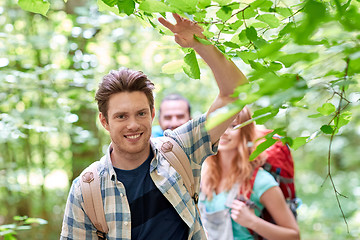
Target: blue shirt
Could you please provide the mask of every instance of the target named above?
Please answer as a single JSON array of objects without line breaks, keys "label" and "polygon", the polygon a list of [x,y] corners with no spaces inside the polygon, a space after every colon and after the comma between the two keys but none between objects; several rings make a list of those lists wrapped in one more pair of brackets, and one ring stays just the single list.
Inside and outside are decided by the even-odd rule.
[{"label": "blue shirt", "polygon": [[[264,207],[260,202],[260,197],[269,189],[275,186],[278,186],[278,184],[272,175],[263,169],[259,169],[259,170],[256,176],[253,188],[253,192],[251,195],[250,200],[254,202],[258,206],[260,210],[255,209],[255,215],[260,216],[261,211]],[[218,194],[214,193],[211,201],[206,200],[200,201],[199,205],[200,204],[204,204],[207,212],[213,212],[222,210],[226,209],[225,204],[228,196],[228,192],[222,192]],[[232,220],[232,226],[233,230],[234,240],[254,240],[253,236],[249,233],[248,229],[240,225]]]},{"label": "blue shirt", "polygon": [[157,126],[153,126],[152,129],[152,137],[162,137],[164,135],[164,131],[162,129],[159,125],[155,125]]},{"label": "blue shirt", "polygon": [[[184,185],[181,177],[163,156],[159,152],[156,146],[157,138],[151,138],[150,141],[155,156],[151,161],[149,169],[150,176],[157,188],[161,193],[171,204],[178,214],[188,227],[188,235],[187,239],[207,239],[201,224],[200,217],[196,209],[195,204],[189,193]],[[112,148],[111,143],[105,155],[100,161],[95,162],[99,175],[106,221],[109,229],[107,236],[109,240],[122,239],[131,240],[132,218],[131,207],[129,203],[127,193],[123,183],[117,180],[117,175],[111,163],[110,154]],[[164,134],[176,140],[188,156],[193,172],[195,183],[195,189],[199,192],[201,166],[204,160],[210,155],[216,154],[217,146],[211,144],[210,137],[205,127],[206,114],[192,120],[173,131],[167,129]],[[83,208],[83,199],[80,187],[79,178],[76,178],[72,184],[66,205],[60,239],[68,239],[97,240],[96,229],[91,223]],[[167,229],[159,227],[158,231],[167,237]]]},{"label": "blue shirt", "polygon": [[[177,213],[170,203],[155,185],[150,176],[150,165],[151,161],[154,157],[153,151],[150,151],[150,155],[144,163],[137,168],[132,170],[125,170],[114,168],[117,176],[117,180],[123,183],[126,191],[127,197],[130,207],[132,228],[131,229],[131,239],[138,240],[144,239],[149,240],[167,239],[176,240],[182,240],[187,238],[189,228]],[[167,229],[166,237],[163,233],[162,229]]]}]

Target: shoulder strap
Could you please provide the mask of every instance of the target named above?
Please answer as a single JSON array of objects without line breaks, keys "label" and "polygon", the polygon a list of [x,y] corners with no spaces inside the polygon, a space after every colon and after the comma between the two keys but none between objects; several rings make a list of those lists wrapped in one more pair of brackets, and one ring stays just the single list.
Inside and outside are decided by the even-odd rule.
[{"label": "shoulder strap", "polygon": [[156,138],[161,142],[161,146],[159,149],[162,154],[163,154],[165,158],[174,168],[181,176],[185,185],[191,196],[194,200],[197,205],[198,199],[198,195],[195,191],[194,182],[194,178],[190,162],[186,154],[180,146],[175,140],[170,137],[164,137],[166,136]]},{"label": "shoulder strap", "polygon": [[93,163],[83,171],[80,175],[80,184],[83,197],[84,201],[84,208],[85,212],[94,226],[97,230],[97,234],[100,239],[105,239],[106,234],[108,231],[108,227],[106,222],[100,186],[100,180],[97,169],[97,164]]}]

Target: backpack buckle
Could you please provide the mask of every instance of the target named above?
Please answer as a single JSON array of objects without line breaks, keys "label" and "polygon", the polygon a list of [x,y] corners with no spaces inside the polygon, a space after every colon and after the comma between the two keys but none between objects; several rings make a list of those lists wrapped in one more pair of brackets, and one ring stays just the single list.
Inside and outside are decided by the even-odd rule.
[{"label": "backpack buckle", "polygon": [[193,197],[192,197],[196,205],[197,203],[198,205],[199,197],[198,193],[195,192]]},{"label": "backpack buckle", "polygon": [[106,240],[106,233],[102,232],[98,230],[97,230],[96,234],[97,234],[99,240]]}]

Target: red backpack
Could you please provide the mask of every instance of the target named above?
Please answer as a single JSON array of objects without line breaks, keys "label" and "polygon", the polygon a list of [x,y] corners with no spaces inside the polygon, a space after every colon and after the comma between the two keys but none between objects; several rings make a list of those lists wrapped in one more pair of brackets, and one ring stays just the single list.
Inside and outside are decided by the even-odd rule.
[{"label": "red backpack", "polygon": [[[279,139],[277,142],[266,150],[267,158],[265,164],[261,167],[269,172],[275,179],[279,184],[281,190],[290,209],[296,218],[297,216],[296,210],[299,203],[296,197],[294,179],[294,163],[289,146],[281,141],[281,137],[277,135],[272,136]],[[269,212],[265,208],[261,211],[260,217],[267,221],[275,224],[275,223]],[[258,168],[254,170],[253,176],[251,182],[251,188],[252,190]],[[262,237],[256,234],[256,233],[249,229],[250,233],[254,236],[254,239],[263,239]],[[251,201],[247,201],[247,205],[251,207],[256,207]],[[250,199],[251,192],[246,196]]]}]

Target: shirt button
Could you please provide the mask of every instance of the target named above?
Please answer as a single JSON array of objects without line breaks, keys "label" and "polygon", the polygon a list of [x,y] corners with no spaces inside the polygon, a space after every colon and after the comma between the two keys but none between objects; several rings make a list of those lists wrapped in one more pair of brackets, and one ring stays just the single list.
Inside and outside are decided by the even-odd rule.
[{"label": "shirt button", "polygon": [[120,196],[123,197],[124,195],[124,193],[120,193]]},{"label": "shirt button", "polygon": [[128,222],[124,222],[124,225],[127,226],[128,224]]}]

